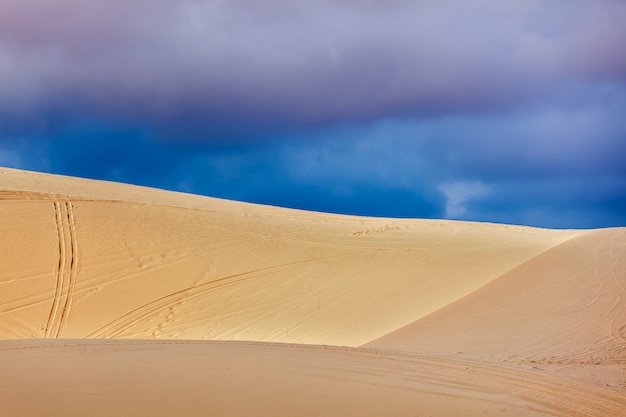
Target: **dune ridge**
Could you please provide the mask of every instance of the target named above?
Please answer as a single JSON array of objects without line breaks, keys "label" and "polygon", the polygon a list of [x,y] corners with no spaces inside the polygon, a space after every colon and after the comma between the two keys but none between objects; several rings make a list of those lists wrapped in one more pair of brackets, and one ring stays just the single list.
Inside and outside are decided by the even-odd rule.
[{"label": "dune ridge", "polygon": [[[12,264],[6,266],[2,281],[7,299],[0,299],[0,313],[18,326],[0,326],[0,337],[145,338],[224,339],[359,346],[433,312],[466,295],[542,251],[578,233],[469,223],[367,218],[311,213],[228,202],[239,210],[224,210],[222,201],[208,199],[203,209],[193,208],[199,197],[189,195],[189,207],[162,205],[149,189],[121,186],[133,190],[134,202],[92,199],[94,192],[111,195],[123,194],[116,184],[98,182],[95,191],[82,191],[83,198],[71,194],[78,187],[71,187],[63,194],[56,176],[47,182],[16,194],[3,192],[2,217],[14,226],[6,234],[4,252],[11,254]],[[24,217],[25,212],[36,212],[35,218]],[[138,204],[139,190],[147,196]],[[31,250],[37,250],[37,262],[30,255]],[[13,172],[17,184],[22,173]],[[29,237],[24,228],[37,231]]]},{"label": "dune ridge", "polygon": [[[58,410],[69,406],[70,415],[104,414],[172,415],[175,398],[189,398],[184,415],[204,415],[209,408],[221,415],[448,415],[486,415],[619,416],[626,407],[626,313],[626,229],[554,230],[496,224],[429,220],[370,218],[319,213],[242,203],[134,186],[1,168],[0,173],[1,274],[0,279],[0,404],[0,415],[46,415],[46,408],[25,399],[38,394]],[[104,402],[117,404],[95,412]],[[120,375],[135,382],[119,383]],[[171,390],[170,379],[181,385]]]}]

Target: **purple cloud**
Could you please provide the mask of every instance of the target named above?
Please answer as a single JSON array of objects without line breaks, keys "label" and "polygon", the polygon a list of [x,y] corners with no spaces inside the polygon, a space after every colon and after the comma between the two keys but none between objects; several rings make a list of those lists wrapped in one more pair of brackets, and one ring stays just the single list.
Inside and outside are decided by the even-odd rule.
[{"label": "purple cloud", "polygon": [[0,0],[0,165],[129,182],[271,204],[348,213],[424,217],[452,217],[560,227],[591,227],[624,224],[626,209],[626,122],[626,53],[626,2],[619,0],[448,0],[434,1],[322,0],[306,2],[275,0]]},{"label": "purple cloud", "polygon": [[128,0],[124,1],[86,0],[3,0],[0,9],[0,122],[47,128],[75,116],[165,127],[187,125],[190,130],[211,131],[320,125],[415,115],[459,114],[523,107],[548,99],[557,100],[572,84],[619,83],[626,81],[626,55],[621,52],[626,39],[626,3],[613,0],[500,1],[491,0],[419,2],[397,0],[385,2],[336,0],[295,3],[287,0],[257,1]]}]

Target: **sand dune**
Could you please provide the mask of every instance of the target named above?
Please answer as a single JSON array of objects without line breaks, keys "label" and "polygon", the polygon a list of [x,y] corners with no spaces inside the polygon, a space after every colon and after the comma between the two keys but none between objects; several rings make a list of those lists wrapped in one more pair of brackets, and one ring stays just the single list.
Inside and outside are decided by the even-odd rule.
[{"label": "sand dune", "polygon": [[[0,352],[0,415],[51,415],[45,410],[68,410],[69,415],[206,415],[208,409],[217,415],[559,415],[621,415],[626,408],[626,311],[626,230],[562,231],[481,223],[370,218],[315,213],[227,201],[133,186],[0,168],[0,254]],[[35,395],[41,402],[27,401]]]},{"label": "sand dune", "polygon": [[613,389],[626,393],[626,256],[626,230],[622,228],[590,231],[544,252],[469,295],[426,317],[370,343],[369,347],[444,354],[462,353],[466,356],[477,358],[527,364],[543,368],[561,367],[563,371],[578,375],[584,374]]},{"label": "sand dune", "polygon": [[[179,194],[178,207],[160,196],[163,192],[94,181],[94,190],[71,187],[62,194],[62,178],[46,176],[39,188],[30,185],[28,191],[3,191],[0,215],[9,226],[0,249],[9,256],[0,283],[5,288],[0,304],[0,337],[151,338],[221,339],[327,344],[356,346],[369,342],[437,310],[483,286],[519,264],[578,233],[467,223],[363,218],[303,212],[207,199]],[[125,189],[131,189],[132,201],[96,199],[96,193],[119,199]],[[19,183],[20,172],[6,171],[4,175]]]},{"label": "sand dune", "polygon": [[585,233],[544,252],[476,291],[423,319],[370,343],[372,347],[452,353],[459,350],[477,356],[496,355],[503,358],[531,357],[536,360],[592,359],[603,363],[626,358],[626,301],[624,297],[626,290],[626,229],[605,229]]},{"label": "sand dune", "polygon": [[[491,364],[459,358],[340,347],[240,342],[152,341],[39,341],[9,341],[0,345],[0,352],[7,361],[0,378],[0,397],[10,415],[139,415],[162,416],[180,415],[197,416],[212,415],[323,416],[381,416],[450,415],[473,416],[618,415],[622,404],[619,395],[571,378],[533,369]],[[10,391],[12,397],[2,395]]]}]

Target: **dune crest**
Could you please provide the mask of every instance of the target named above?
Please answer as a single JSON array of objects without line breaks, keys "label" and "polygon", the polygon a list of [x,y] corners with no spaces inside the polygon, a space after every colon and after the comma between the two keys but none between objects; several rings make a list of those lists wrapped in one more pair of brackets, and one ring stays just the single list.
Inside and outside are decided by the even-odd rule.
[{"label": "dune crest", "polygon": [[[174,206],[157,190],[100,182],[93,186],[100,194],[121,196],[128,189],[132,201],[94,199],[94,191],[67,178],[68,188],[64,191],[60,177],[44,177],[48,181],[20,192],[2,191],[1,216],[10,227],[0,249],[9,255],[0,280],[5,296],[0,299],[0,338],[168,338],[263,341],[357,346],[382,336],[443,307],[467,295],[530,258],[578,233],[473,223],[366,218],[312,213],[187,196]],[[3,175],[18,183],[21,176],[33,175],[7,171]]]}]

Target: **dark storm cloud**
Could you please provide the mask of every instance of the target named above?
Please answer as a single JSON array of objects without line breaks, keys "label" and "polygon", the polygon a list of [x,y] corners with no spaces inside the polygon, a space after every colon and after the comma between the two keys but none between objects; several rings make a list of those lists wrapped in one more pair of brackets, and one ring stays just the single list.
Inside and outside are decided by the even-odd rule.
[{"label": "dark storm cloud", "polygon": [[424,120],[389,120],[366,124],[313,130],[252,143],[216,144],[157,142],[140,129],[91,123],[78,124],[52,141],[45,138],[24,140],[21,147],[0,144],[0,157],[21,167],[87,177],[127,182],[239,200],[306,209],[354,214],[405,217],[450,218],[555,227],[602,227],[626,224],[626,164],[622,161],[626,151],[626,125],[622,120],[626,91],[616,92],[612,100],[589,101],[584,108],[560,109],[551,107],[501,115],[441,117]]},{"label": "dark storm cloud", "polygon": [[[392,120],[317,136],[318,140],[292,144],[284,148],[289,156],[284,158],[292,176],[306,182],[323,181],[329,184],[345,181],[350,184],[366,182],[373,187],[399,189],[419,195],[436,204],[439,217],[525,224],[549,227],[599,227],[626,224],[626,124],[623,116],[626,112],[626,89],[615,87],[609,100],[606,96],[569,109],[551,107],[501,114],[458,116],[413,120]],[[402,204],[400,200],[389,204]]]},{"label": "dark storm cloud", "polygon": [[443,217],[555,227],[595,227],[626,224],[626,53],[626,2],[615,0],[500,1],[496,0],[415,1],[321,0],[313,2],[237,0],[1,0],[0,5],[0,165],[140,184],[260,203],[343,213],[409,217]]},{"label": "dark storm cloud", "polygon": [[173,131],[180,137],[215,139],[237,133],[247,138],[257,129],[273,131],[304,126],[321,126],[348,121],[371,121],[387,117],[476,112],[527,105],[557,95],[571,83],[623,82],[626,75],[626,56],[620,51],[626,36],[626,3],[613,0],[500,1],[490,0],[418,2],[396,0],[385,2],[336,0],[293,2],[285,0],[258,1],[136,0],[115,1],[93,0],[4,0],[0,5],[0,118],[6,130],[35,129],[53,131],[75,117],[141,125],[159,132],[166,140]]}]

